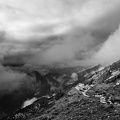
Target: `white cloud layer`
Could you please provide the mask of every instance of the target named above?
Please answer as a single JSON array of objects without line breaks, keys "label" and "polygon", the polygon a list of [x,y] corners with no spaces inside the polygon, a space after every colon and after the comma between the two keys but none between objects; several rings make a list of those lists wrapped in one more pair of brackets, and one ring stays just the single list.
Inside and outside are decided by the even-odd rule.
[{"label": "white cloud layer", "polygon": [[95,54],[95,60],[101,63],[102,64],[107,65],[105,64],[110,64],[120,59],[120,27],[119,29],[114,32],[114,33],[110,35],[108,39],[103,45],[100,50],[100,51]]},{"label": "white cloud layer", "polygon": [[[28,53],[32,55],[31,62],[28,57],[27,61],[32,63],[32,62],[36,63],[37,62],[42,64],[53,63],[64,63],[69,61],[73,63],[80,60],[92,58],[93,54],[96,53],[93,58],[99,62],[101,61],[100,57],[96,57],[101,55],[103,50],[107,52],[108,48],[111,53],[112,53],[109,57],[109,59],[113,59],[110,56],[114,56],[115,60],[119,58],[112,52],[111,41],[117,41],[108,36],[117,29],[119,25],[120,21],[120,1],[118,0],[0,0],[0,32],[1,30],[0,39],[0,58],[7,54],[16,54],[23,53],[27,55]],[[105,45],[97,54],[96,52],[105,41]],[[115,42],[112,42],[113,46],[117,46]],[[116,32],[115,35],[116,37]],[[119,49],[114,49],[117,50]]]}]

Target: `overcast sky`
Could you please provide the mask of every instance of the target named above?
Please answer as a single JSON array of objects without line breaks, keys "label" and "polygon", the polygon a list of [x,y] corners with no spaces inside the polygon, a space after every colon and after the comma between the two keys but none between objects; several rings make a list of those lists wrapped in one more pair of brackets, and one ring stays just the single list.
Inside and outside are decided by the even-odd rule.
[{"label": "overcast sky", "polygon": [[[82,61],[86,61],[105,64],[113,62],[116,60],[120,59],[119,49],[120,39],[119,41],[120,33],[119,27],[120,17],[120,0],[0,0],[0,58],[1,58],[8,54],[11,55],[15,55],[23,57],[26,63],[50,64],[59,63],[66,63],[80,65]],[[22,54],[25,54],[24,58]],[[25,55],[27,56],[25,59]]]}]

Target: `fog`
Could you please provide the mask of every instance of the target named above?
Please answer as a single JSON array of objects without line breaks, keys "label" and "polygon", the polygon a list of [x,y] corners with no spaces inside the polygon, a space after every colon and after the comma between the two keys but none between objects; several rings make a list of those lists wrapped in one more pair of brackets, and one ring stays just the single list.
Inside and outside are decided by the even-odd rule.
[{"label": "fog", "polygon": [[15,90],[19,88],[25,79],[26,78],[26,74],[13,71],[11,69],[7,68],[4,68],[1,64],[0,67],[0,95],[13,92]]},{"label": "fog", "polygon": [[[109,41],[114,41],[111,37],[113,33],[117,30],[119,26],[120,17],[120,7],[119,9],[120,1],[118,0],[110,0],[112,1],[104,0],[74,0],[76,1],[70,0],[56,0],[51,1],[49,0],[32,0],[30,1],[26,0],[25,2],[22,0],[21,1],[13,0],[6,1],[0,0],[0,4],[1,8],[0,14],[1,20],[0,19],[1,32],[0,39],[1,37],[0,52],[0,58],[9,55],[15,55],[21,57],[25,63],[44,65],[57,64],[80,65],[84,62],[84,64],[105,63],[104,60],[107,61],[107,56],[106,59],[101,59],[96,56],[100,56],[101,52],[108,48],[102,47],[105,46],[111,47]],[[108,58],[110,62],[119,59],[118,55],[113,57],[113,54],[110,50],[111,54]],[[116,46],[115,42],[112,46]]]},{"label": "fog", "polygon": [[104,44],[101,46],[100,50],[96,53],[95,58],[97,62],[98,60],[101,64],[106,65],[107,64],[108,65],[120,59],[120,51],[119,53],[120,49],[120,45],[119,47],[120,43],[120,28],[117,30],[112,34],[111,34]]}]

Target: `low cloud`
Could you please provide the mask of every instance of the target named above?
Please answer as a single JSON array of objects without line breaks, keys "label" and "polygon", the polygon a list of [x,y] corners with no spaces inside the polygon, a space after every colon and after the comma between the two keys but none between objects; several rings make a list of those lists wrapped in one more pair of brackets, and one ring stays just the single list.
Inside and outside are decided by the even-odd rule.
[{"label": "low cloud", "polygon": [[11,69],[3,67],[4,66],[0,65],[0,90],[1,94],[9,93],[19,88],[26,76],[26,74],[13,71]]},{"label": "low cloud", "polygon": [[104,64],[102,65],[107,65],[112,63],[120,59],[120,28],[117,29],[119,30],[117,30],[109,36],[109,37],[106,41],[102,46],[99,51],[94,55],[96,56],[94,56],[96,61],[99,63]]},{"label": "low cloud", "polygon": [[17,0],[9,0],[9,2],[6,0],[0,0],[0,4],[1,8],[0,15],[1,18],[0,23],[1,28],[0,41],[0,57],[1,59],[8,55],[13,55],[22,59],[27,64],[45,64],[43,65],[62,63],[64,64],[81,65],[81,62],[85,61],[89,61],[93,59],[99,63],[100,59],[94,59],[94,54],[100,54],[101,46],[105,46],[107,39],[110,39],[111,34],[118,28],[120,20],[120,7],[119,9],[120,1],[118,0],[110,0],[112,1],[106,0],[74,0],[76,1],[70,0],[53,0],[52,2],[49,0],[32,0],[30,1],[26,0],[26,2]]}]

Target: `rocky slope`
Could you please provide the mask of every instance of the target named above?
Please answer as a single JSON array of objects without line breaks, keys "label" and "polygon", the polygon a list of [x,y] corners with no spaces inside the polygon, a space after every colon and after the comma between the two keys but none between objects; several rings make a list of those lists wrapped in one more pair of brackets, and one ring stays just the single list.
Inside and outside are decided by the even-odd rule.
[{"label": "rocky slope", "polygon": [[27,102],[27,104],[29,104],[28,102],[32,101],[38,99],[40,99],[45,96],[51,96],[55,94],[56,93],[58,93],[67,89],[67,86],[71,85],[74,82],[72,77],[70,76],[72,71],[74,71],[76,69],[78,71],[82,68],[80,67],[75,68],[72,70],[72,68],[60,68],[61,70],[63,69],[63,71],[67,71],[68,74],[69,72],[69,76],[64,74],[60,72],[57,72],[56,69],[58,70],[58,68],[54,68],[46,66],[33,66],[25,65],[21,66],[17,65],[7,64],[4,66],[8,69],[10,69],[13,71],[26,74],[26,78],[25,79],[19,88],[14,91],[10,92],[12,93],[0,94],[0,118],[1,120],[4,116],[9,115],[14,112],[21,108],[23,106],[24,102]]},{"label": "rocky slope", "polygon": [[[51,96],[47,96],[40,98],[31,105],[23,109],[18,110],[18,111],[11,115],[3,118],[5,120],[57,120],[116,120],[120,119],[120,61],[118,61],[113,64],[108,66],[104,68],[99,65],[77,73],[78,75],[78,80],[70,84],[65,88],[67,89],[61,90],[59,91],[54,94],[51,94]],[[55,84],[57,85],[56,81]]]}]

